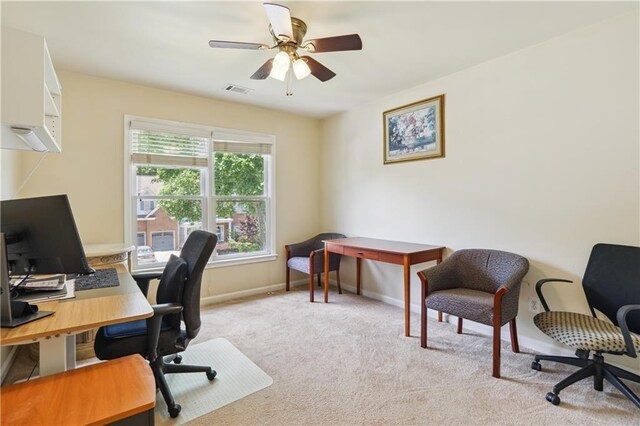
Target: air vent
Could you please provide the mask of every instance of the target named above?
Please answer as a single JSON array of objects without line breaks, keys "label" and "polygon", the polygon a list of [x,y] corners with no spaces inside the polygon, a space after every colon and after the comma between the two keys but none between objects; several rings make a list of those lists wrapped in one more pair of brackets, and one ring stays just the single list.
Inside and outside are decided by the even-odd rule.
[{"label": "air vent", "polygon": [[226,91],[229,91],[242,94],[247,94],[254,89],[252,89],[241,86],[230,84],[224,87]]}]

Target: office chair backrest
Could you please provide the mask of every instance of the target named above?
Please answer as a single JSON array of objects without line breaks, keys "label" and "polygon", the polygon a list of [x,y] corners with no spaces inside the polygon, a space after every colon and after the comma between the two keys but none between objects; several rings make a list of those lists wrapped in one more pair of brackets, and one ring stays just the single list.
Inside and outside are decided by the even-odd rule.
[{"label": "office chair backrest", "polygon": [[529,268],[529,264],[527,259],[519,255],[513,253],[496,250],[484,249],[464,249],[454,252],[451,257],[455,259],[456,271],[460,284],[466,288],[493,293],[508,282],[513,281],[518,290],[521,281]]},{"label": "office chair backrest", "polygon": [[[592,313],[595,317],[594,308],[608,317],[614,324],[618,325],[616,316],[618,309],[622,306],[632,304],[640,304],[640,247],[600,243],[593,247],[583,278],[583,285],[586,297]],[[628,314],[627,321],[630,331],[640,334],[640,312],[635,311]]]},{"label": "office chair backrest", "polygon": [[183,310],[182,315],[185,325],[188,339],[194,338],[199,331],[201,325],[200,314],[200,298],[201,282],[204,269],[214,249],[217,242],[217,236],[208,232],[198,230],[192,232],[187,239],[179,256],[187,262],[187,278],[184,285],[182,300]]},{"label": "office chair backrest", "polygon": [[[160,304],[167,303],[174,303],[183,304],[182,300],[184,285],[187,275],[187,264],[185,260],[172,254],[169,259],[162,273],[156,294],[156,302]],[[164,315],[163,322],[175,330],[179,330],[181,323],[181,313]]]}]

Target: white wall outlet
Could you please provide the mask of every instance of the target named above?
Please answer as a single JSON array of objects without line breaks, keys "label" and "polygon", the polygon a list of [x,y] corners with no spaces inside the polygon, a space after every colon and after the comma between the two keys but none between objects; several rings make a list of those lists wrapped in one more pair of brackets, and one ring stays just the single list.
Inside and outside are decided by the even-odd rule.
[{"label": "white wall outlet", "polygon": [[542,312],[542,307],[540,302],[538,298],[534,296],[530,296],[528,299],[528,307],[529,311],[533,313],[537,313]]}]

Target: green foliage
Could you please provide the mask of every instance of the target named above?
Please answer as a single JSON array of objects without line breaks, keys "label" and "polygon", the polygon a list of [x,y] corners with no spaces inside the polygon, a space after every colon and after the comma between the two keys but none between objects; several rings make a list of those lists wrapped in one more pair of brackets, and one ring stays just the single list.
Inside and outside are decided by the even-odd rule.
[{"label": "green foliage", "polygon": [[[217,195],[230,196],[238,195],[243,196],[263,195],[264,191],[264,160],[262,156],[257,154],[214,153],[215,165],[215,190]],[[164,184],[159,195],[200,195],[201,191],[200,171],[196,169],[187,169],[152,167],[138,167],[137,174],[141,176],[154,176],[153,181]],[[191,200],[160,200],[158,204],[165,209],[169,215],[180,221],[199,222],[202,218],[202,207],[199,201]],[[223,218],[232,218],[235,211],[243,211],[250,215],[258,213],[255,202],[220,202],[217,206],[217,216]]]},{"label": "green foliage", "polygon": [[[235,195],[246,196],[263,195],[264,191],[264,160],[261,155],[251,154],[224,153],[218,152],[214,154],[215,164],[214,170],[215,176],[215,193],[219,196],[231,196]],[[240,210],[248,213],[255,213],[255,208],[254,203],[233,203],[228,202],[224,203],[219,203],[217,207],[217,217],[232,218],[237,206],[242,208]]]},{"label": "green foliage", "polygon": [[241,242],[230,240],[228,243],[228,247],[226,251],[230,253],[245,253],[259,251],[260,249],[260,245],[255,243],[247,242]]}]

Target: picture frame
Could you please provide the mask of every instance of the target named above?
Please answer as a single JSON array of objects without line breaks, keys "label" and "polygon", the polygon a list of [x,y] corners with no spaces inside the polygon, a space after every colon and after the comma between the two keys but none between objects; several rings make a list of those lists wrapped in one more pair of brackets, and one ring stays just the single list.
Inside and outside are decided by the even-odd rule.
[{"label": "picture frame", "polygon": [[386,111],[383,114],[384,135],[383,148],[383,160],[384,164],[426,159],[441,158],[445,157],[444,118],[444,94],[433,97]]}]

